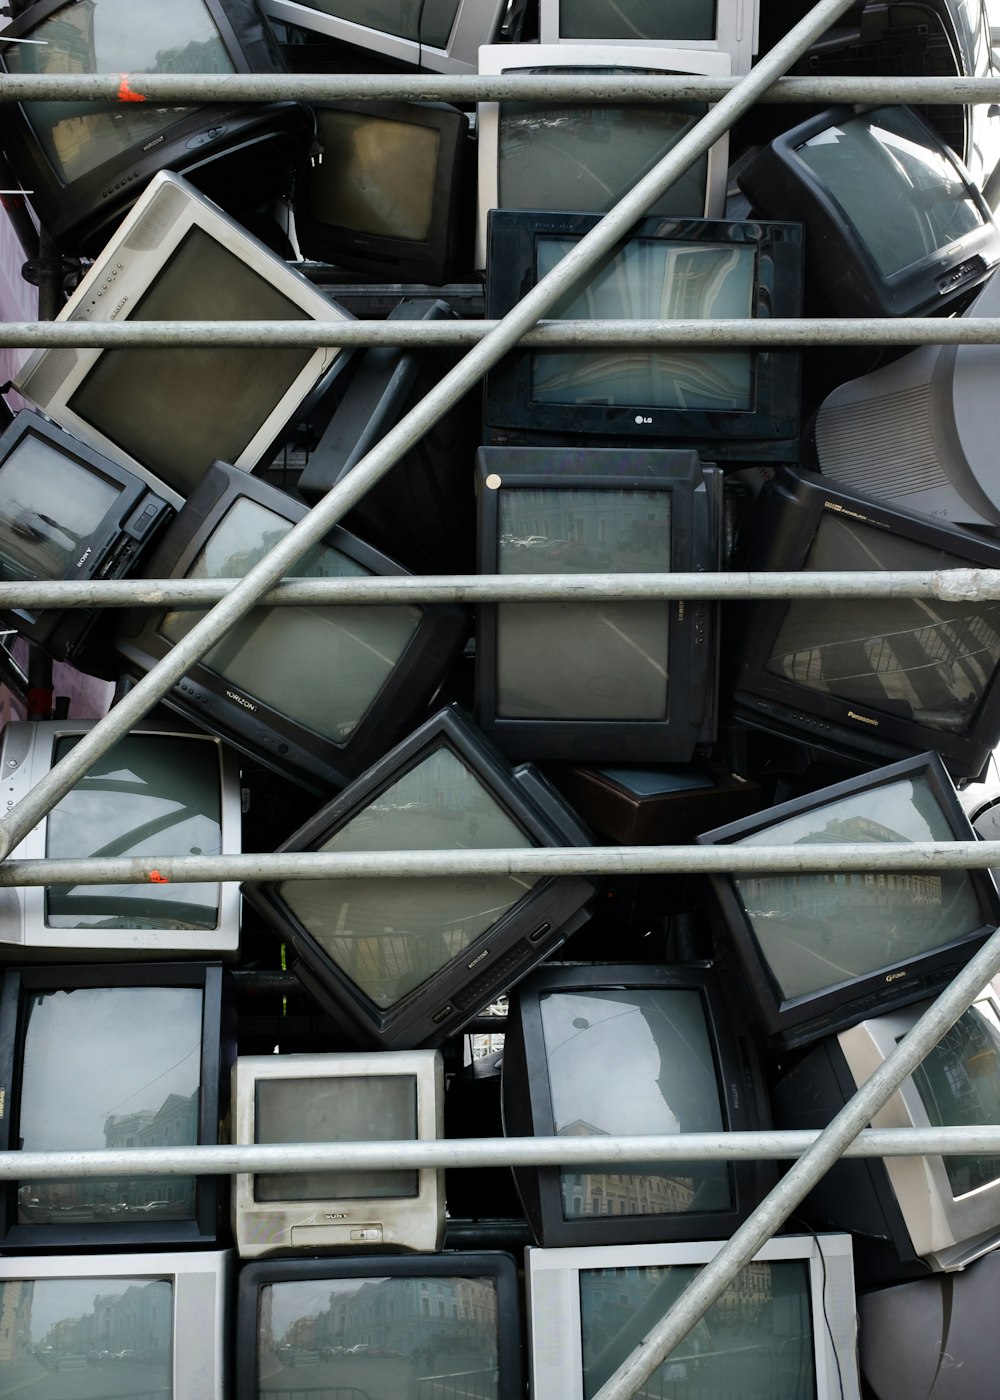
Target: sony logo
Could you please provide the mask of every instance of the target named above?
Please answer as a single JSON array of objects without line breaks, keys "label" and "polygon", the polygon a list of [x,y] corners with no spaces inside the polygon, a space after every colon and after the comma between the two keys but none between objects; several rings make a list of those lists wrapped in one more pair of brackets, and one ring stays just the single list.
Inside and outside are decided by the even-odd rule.
[{"label": "sony logo", "polygon": [[237,693],[227,689],[226,696],[250,711],[255,712],[257,708],[255,704]]},{"label": "sony logo", "polygon": [[847,717],[856,721],[876,727],[879,725],[879,721],[871,717],[862,716],[850,710],[847,713]]},{"label": "sony logo", "polygon": [[78,560],[76,566],[78,568],[82,566],[92,552],[92,548],[89,545],[82,555]]},{"label": "sony logo", "polygon": [[348,1214],[345,1212],[338,1212],[334,1213],[324,1213],[323,1218],[330,1220],[344,1220],[348,1218]]}]

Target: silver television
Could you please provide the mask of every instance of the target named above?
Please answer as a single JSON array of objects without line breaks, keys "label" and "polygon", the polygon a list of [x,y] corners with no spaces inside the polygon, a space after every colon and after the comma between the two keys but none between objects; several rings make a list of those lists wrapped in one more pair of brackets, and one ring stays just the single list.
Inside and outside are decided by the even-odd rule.
[{"label": "silver television", "polygon": [[539,0],[539,37],[543,43],[654,45],[724,51],[732,58],[734,76],[748,73],[758,46],[759,0],[686,0],[682,3],[665,4],[662,0]]}]

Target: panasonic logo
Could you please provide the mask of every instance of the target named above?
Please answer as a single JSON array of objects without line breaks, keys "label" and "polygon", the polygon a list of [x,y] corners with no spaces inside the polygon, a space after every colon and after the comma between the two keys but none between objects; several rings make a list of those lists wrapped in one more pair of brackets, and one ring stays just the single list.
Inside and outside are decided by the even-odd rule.
[{"label": "panasonic logo", "polygon": [[877,728],[880,722],[872,717],[862,716],[852,711],[847,711],[848,718]]},{"label": "panasonic logo", "polygon": [[226,690],[226,696],[250,711],[256,712],[257,706],[244,697],[230,690]]}]

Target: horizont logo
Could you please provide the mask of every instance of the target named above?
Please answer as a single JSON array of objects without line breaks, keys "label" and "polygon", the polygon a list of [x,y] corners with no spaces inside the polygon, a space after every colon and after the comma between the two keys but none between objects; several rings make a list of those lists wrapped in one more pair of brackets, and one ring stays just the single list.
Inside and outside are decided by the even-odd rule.
[{"label": "horizont logo", "polygon": [[256,711],[257,705],[235,692],[227,689],[226,696],[250,711]]}]

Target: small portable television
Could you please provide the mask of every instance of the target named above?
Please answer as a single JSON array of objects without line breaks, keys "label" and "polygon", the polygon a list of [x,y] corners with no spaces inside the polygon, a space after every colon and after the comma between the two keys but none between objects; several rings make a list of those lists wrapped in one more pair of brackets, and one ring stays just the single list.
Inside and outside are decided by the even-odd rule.
[{"label": "small portable television", "polygon": [[294,1390],[321,1388],[331,1394],[476,1396],[478,1400],[521,1400],[524,1394],[522,1327],[517,1263],[510,1255],[495,1251],[459,1251],[425,1255],[401,1255],[258,1261],[241,1267],[237,1290],[234,1400],[276,1400]]},{"label": "small portable television", "polygon": [[[171,962],[159,964],[126,963],[96,967],[63,964],[4,971],[0,985],[0,1085],[6,1107],[0,1126],[0,1150],[26,1153],[99,1149],[141,1149],[218,1144],[223,1087],[228,1096],[229,1038],[223,1029],[222,969],[220,964]],[[0,1240],[6,1253],[213,1246],[220,1237],[220,1190],[216,1176],[132,1175],[121,1169],[102,1176],[6,1180],[0,1193]]]},{"label": "small portable television", "polygon": [[[438,1046],[586,922],[596,887],[582,876],[488,875],[309,879],[244,885],[244,894],[296,957],[294,971],[319,1003],[335,1016],[339,1026],[358,1046],[403,1049]],[[532,765],[511,766],[460,711],[450,707],[436,713],[323,808],[279,849],[333,852],[522,849],[551,846],[588,846],[591,839],[570,808]]]},{"label": "small portable television", "polygon": [[[64,428],[134,472],[176,507],[188,496],[214,457],[225,458],[247,472],[271,451],[307,395],[342,353],[334,343],[317,349],[259,344],[253,346],[57,349],[34,351],[17,375],[16,388]],[[163,170],[151,180],[56,318],[63,322],[171,320],[270,320],[331,322],[331,342],[336,338],[335,324],[352,317],[178,175]]]},{"label": "small portable television", "polygon": [[[164,697],[167,704],[259,761],[324,797],[355,778],[418,721],[463,647],[471,624],[465,611],[455,605],[367,604],[256,607],[215,644]],[[240,578],[307,514],[307,507],[287,493],[228,464],[214,462],[146,565],[148,578]],[[205,614],[193,609],[142,609],[123,615],[114,644],[126,671],[146,674]],[[336,527],[294,567],[294,578],[402,576],[406,570],[346,530]]]},{"label": "small portable television", "polygon": [[[920,870],[898,871],[711,876],[720,960],[732,972],[754,1027],[775,1047],[796,1047],[852,1027],[866,1017],[917,1001],[947,985],[1000,921],[1000,895],[989,871],[975,868]],[[840,781],[697,837],[699,844],[735,846],[876,845],[975,841],[975,835],[938,754],[929,752]]]},{"label": "small portable television", "polygon": [[[433,1141],[444,1137],[444,1071],[440,1051],[414,1050],[365,1053],[294,1054],[238,1057],[233,1072],[234,1142],[243,1144]],[[352,1171],[334,1168],[305,1172],[238,1173],[234,1178],[232,1201],[233,1233],[241,1259],[295,1253],[379,1252],[401,1250],[432,1253],[443,1245],[445,1221],[444,1171],[431,1168]]]},{"label": "small portable television", "polygon": [[539,33],[542,43],[659,46],[725,52],[730,56],[735,77],[749,72],[758,41],[758,6],[755,0],[693,0],[682,5],[665,6],[654,0],[627,0],[624,4],[603,0],[539,0]]},{"label": "small portable television", "polygon": [[377,275],[384,280],[408,278],[438,286],[472,267],[473,199],[473,148],[468,115],[449,104],[386,100],[314,104],[313,109],[322,159],[305,164],[294,194],[294,223],[299,246],[305,256]]},{"label": "small portable television", "polygon": [[[484,603],[479,606],[476,652],[476,717],[481,728],[509,757],[521,759],[684,762],[714,740],[717,703],[717,609],[707,602],[616,600],[585,602]],[[480,573],[559,575],[577,573],[619,574],[717,571],[722,564],[722,473],[685,449],[481,448],[476,458]]]},{"label": "small portable television", "polygon": [[[531,99],[480,103],[477,110],[478,178],[476,268],[486,268],[488,217],[493,208],[605,213],[710,110],[707,102],[631,103]],[[497,44],[479,50],[480,75],[590,76],[596,89],[604,78],[667,76],[729,77],[732,70],[729,54],[699,49],[609,45],[605,47],[561,43]],[[728,153],[728,133],[697,158],[654,203],[648,213],[668,217],[719,217],[725,212]]]},{"label": "small portable television", "polygon": [[[484,416],[487,445],[565,446],[582,437],[587,445],[682,447],[700,452],[704,460],[797,460],[800,366],[796,351],[755,348],[573,349],[515,349],[502,358],[486,377]],[[703,320],[794,317],[801,311],[802,225],[756,221],[649,217],[638,220],[625,239],[605,255],[580,291],[565,294],[546,314],[550,320]],[[599,215],[500,210],[491,212],[486,287],[486,317],[499,320],[599,222]]]},{"label": "small portable television", "polygon": [[[233,854],[241,852],[241,781],[234,753],[216,738],[183,724],[146,720],[136,725],[90,768],[19,844],[10,858],[20,860]],[[96,960],[117,962],[124,958],[235,956],[239,950],[240,902],[238,885],[165,881],[158,883],[5,887],[0,892],[0,947],[6,960]],[[0,734],[0,766],[4,799],[14,806],[94,727],[96,720],[9,721]]]},{"label": "small portable television", "polygon": [[[134,572],[174,512],[168,504],[133,473],[64,432],[37,413],[24,408],[0,436],[0,577],[9,582],[106,579],[123,578]],[[106,610],[79,608],[55,609],[18,609],[5,612],[4,617],[18,632],[56,658],[90,674],[112,674],[106,641],[112,615]]]},{"label": "small portable television", "polygon": [[[503,1122],[505,1136],[584,1137],[658,1135],[763,1129],[770,1125],[766,1091],[753,1039],[717,970],[704,962],[682,966],[550,962],[531,973],[511,994],[502,1070]],[[514,1180],[535,1239],[544,1246],[607,1245],[728,1237],[773,1186],[777,1174],[762,1162],[689,1162],[671,1161],[558,1167],[513,1167]]]},{"label": "small portable television", "polygon": [[[723,685],[731,712],[751,725],[810,741],[836,742],[844,751],[879,763],[934,748],[955,778],[977,776],[1000,737],[1000,606],[991,602],[957,598],[805,598],[755,602],[731,618],[730,672]],[[813,473],[786,468],[768,482],[742,526],[735,564],[751,571],[927,571],[1000,567],[1000,543],[984,536],[875,499]]]},{"label": "small portable television", "polygon": [[889,317],[946,313],[988,277],[1000,260],[1000,230],[987,203],[955,152],[920,115],[908,107],[837,108],[816,115],[760,149],[739,173],[738,184],[759,216],[800,220],[806,227],[807,288],[820,294],[835,315]]},{"label": "small portable television", "polygon": [[[959,1270],[1000,1244],[1000,1157],[980,1153],[842,1160],[811,1190],[799,1213],[815,1227],[851,1230],[859,1253],[868,1246],[868,1282],[882,1282],[898,1275]],[[989,983],[871,1121],[872,1128],[976,1127],[996,1124],[1000,1107],[1000,982]],[[868,1018],[817,1043],[779,1067],[771,1091],[776,1120],[784,1128],[823,1127],[879,1067],[930,1005],[929,1001]]]},{"label": "small portable television", "polygon": [[254,0],[179,0],[165,9],[152,0],[90,0],[85,6],[60,0],[34,0],[11,7],[15,16],[0,34],[0,70],[12,76],[76,73],[122,75],[118,101],[24,101],[5,108],[4,152],[42,227],[64,252],[94,256],[151,177],[164,168],[181,173],[235,215],[251,212],[287,194],[294,170],[309,152],[313,125],[308,108],[292,102],[182,106],[144,96],[142,74],[279,73],[285,70],[279,47]]},{"label": "small portable television", "polygon": [[[856,1305],[850,1236],[841,1234],[775,1236],[762,1246],[649,1379],[644,1392],[651,1396],[711,1397],[715,1400],[743,1400],[750,1396],[807,1396],[822,1400],[859,1400]],[[591,1400],[719,1251],[722,1241],[702,1241],[526,1250],[526,1279],[532,1392],[549,1400]]]},{"label": "small portable television", "polygon": [[140,1253],[81,1253],[0,1258],[0,1316],[4,1321],[4,1343],[0,1350],[0,1392],[9,1395],[41,1384],[43,1393],[69,1397],[84,1383],[93,1396],[152,1395],[168,1400],[225,1400],[229,1378],[227,1329],[235,1277],[233,1251],[155,1251]]}]

